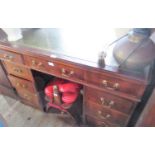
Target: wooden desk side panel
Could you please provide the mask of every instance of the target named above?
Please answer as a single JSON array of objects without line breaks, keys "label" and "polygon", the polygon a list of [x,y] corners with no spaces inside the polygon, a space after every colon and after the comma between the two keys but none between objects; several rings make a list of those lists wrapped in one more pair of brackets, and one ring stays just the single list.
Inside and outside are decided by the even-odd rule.
[{"label": "wooden desk side panel", "polygon": [[11,85],[7,77],[6,72],[5,72],[1,62],[0,63],[0,84],[7,87],[11,88]]},{"label": "wooden desk side panel", "polygon": [[137,122],[136,126],[139,127],[155,127],[155,89],[154,89],[151,96],[150,97],[141,115],[140,116],[138,121]]}]

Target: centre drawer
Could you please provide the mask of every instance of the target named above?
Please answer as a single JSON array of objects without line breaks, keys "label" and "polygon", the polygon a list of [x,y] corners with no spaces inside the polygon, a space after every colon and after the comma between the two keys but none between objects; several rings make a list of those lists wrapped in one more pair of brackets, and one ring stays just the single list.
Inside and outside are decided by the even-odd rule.
[{"label": "centre drawer", "polygon": [[84,73],[82,69],[77,66],[64,63],[64,64],[53,60],[49,61],[43,60],[39,58],[36,58],[28,56],[24,56],[24,58],[26,65],[27,65],[32,68],[38,70],[43,71],[41,72],[46,72],[46,73],[61,77],[62,78],[70,79],[70,80],[72,79],[78,81],[82,81],[84,78]]},{"label": "centre drawer", "polygon": [[142,94],[143,95],[146,85],[141,82],[137,82],[123,78],[118,77],[115,75],[110,74],[106,73],[102,73],[89,71],[89,72],[86,73],[85,79],[87,82],[88,83],[104,89],[115,92],[117,91],[118,92],[124,93],[128,95],[131,95],[137,98],[141,98]]},{"label": "centre drawer", "polygon": [[106,108],[115,110],[119,111],[123,113],[129,114],[132,113],[133,110],[136,105],[136,103],[134,103],[134,102],[120,97],[107,93],[106,92],[94,89],[93,89],[86,87],[85,91],[86,101],[86,102],[90,103],[88,102],[93,102],[93,103],[102,107],[106,107]]},{"label": "centre drawer", "polygon": [[23,79],[15,77],[11,75],[8,75],[9,80],[10,80],[13,87],[17,89],[24,89],[30,92],[35,93],[36,91],[35,87],[33,83]]},{"label": "centre drawer", "polygon": [[8,73],[16,76],[19,77],[29,80],[33,81],[33,79],[31,71],[27,68],[21,65],[19,65],[12,63],[8,62],[4,62],[5,64],[6,69]]},{"label": "centre drawer", "polygon": [[0,49],[0,57],[1,59],[16,63],[19,63],[23,64],[23,59],[21,55],[16,53],[3,50]]}]

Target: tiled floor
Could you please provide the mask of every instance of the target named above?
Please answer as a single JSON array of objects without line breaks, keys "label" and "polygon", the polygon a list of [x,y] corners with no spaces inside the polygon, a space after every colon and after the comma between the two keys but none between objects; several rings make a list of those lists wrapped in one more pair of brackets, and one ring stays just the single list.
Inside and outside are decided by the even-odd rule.
[{"label": "tiled floor", "polygon": [[7,126],[14,127],[69,127],[76,126],[75,121],[68,116],[64,116],[66,117],[56,114],[50,114],[44,113],[40,111],[29,106],[23,104],[18,101],[6,96],[0,95],[0,114],[5,120],[7,124]]}]

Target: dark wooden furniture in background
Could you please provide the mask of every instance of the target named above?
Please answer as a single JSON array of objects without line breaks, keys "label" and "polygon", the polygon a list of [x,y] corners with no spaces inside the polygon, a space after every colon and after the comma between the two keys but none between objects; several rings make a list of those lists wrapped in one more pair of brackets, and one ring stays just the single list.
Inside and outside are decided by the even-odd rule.
[{"label": "dark wooden furniture in background", "polygon": [[[11,43],[2,41],[0,43],[0,57],[6,70],[11,85],[10,89],[14,88],[22,101],[29,105],[42,110],[40,96],[35,84],[35,79],[32,72],[35,71],[76,82],[83,85],[83,123],[89,124],[91,126],[128,126],[128,123],[134,112],[137,105],[141,103],[141,100],[144,96],[144,92],[148,86],[152,75],[151,64],[145,68],[143,72],[135,72],[124,70],[120,70],[113,59],[111,54],[107,56],[106,63],[107,65],[103,68],[99,67],[97,63],[97,59],[93,61],[90,59],[95,58],[97,54],[94,48],[99,46],[94,46],[95,42],[92,44],[86,41],[86,47],[84,47],[84,51],[76,50],[76,48],[80,47],[79,43],[76,39],[77,46],[74,45],[73,38],[71,44],[75,46],[71,54],[69,49],[65,49],[62,44],[59,29],[36,29],[38,30],[33,30],[23,33],[23,39],[19,41]],[[83,52],[89,52],[92,54],[87,55]]]},{"label": "dark wooden furniture in background", "polygon": [[137,127],[155,127],[155,89],[154,89],[151,96],[150,97],[147,103],[146,104],[145,109],[144,107],[143,111],[140,116],[136,124]]}]

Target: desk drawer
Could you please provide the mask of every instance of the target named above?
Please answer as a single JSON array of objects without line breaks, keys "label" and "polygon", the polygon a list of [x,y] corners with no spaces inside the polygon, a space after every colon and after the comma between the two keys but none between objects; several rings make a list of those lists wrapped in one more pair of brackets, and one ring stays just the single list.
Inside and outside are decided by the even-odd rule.
[{"label": "desk drawer", "polygon": [[[42,71],[49,72],[50,66],[49,66],[47,61],[41,59],[28,56],[26,56],[24,55],[25,64],[34,69]],[[53,67],[53,73],[55,70],[53,65]]]},{"label": "desk drawer", "polygon": [[139,83],[127,80],[124,78],[125,79],[119,78],[118,78],[115,76],[109,75],[105,73],[92,72],[88,71],[90,72],[87,72],[85,77],[87,82],[94,85],[98,86],[98,87],[106,89],[111,91],[115,91],[128,94],[128,95],[132,95],[139,98],[143,95],[144,91],[146,86],[142,83]]},{"label": "desk drawer", "polygon": [[39,110],[42,110],[41,105],[39,103],[35,104],[24,99],[20,98],[21,103],[23,103],[29,106],[33,106],[31,107],[36,108]]},{"label": "desk drawer", "polygon": [[74,65],[69,65],[65,64],[65,65],[61,63],[51,60],[50,62],[37,58],[26,56],[24,56],[24,58],[26,65],[27,65],[34,69],[49,73],[50,74],[58,76],[62,78],[72,79],[75,80],[80,81],[84,79],[84,74],[83,70]]},{"label": "desk drawer", "polygon": [[100,107],[104,107],[106,108],[115,110],[128,114],[130,114],[133,110],[136,105],[137,104],[132,101],[128,100],[127,100],[117,96],[107,93],[103,91],[95,90],[97,89],[86,88],[85,90],[86,102],[94,102],[92,103],[102,106]]},{"label": "desk drawer", "polygon": [[27,90],[16,88],[18,89],[16,89],[19,96],[20,97],[25,100],[30,104],[35,106],[38,105],[39,105],[39,99],[38,95],[34,93],[33,95],[32,93],[27,91]]},{"label": "desk drawer", "polygon": [[118,125],[110,123],[110,122],[103,120],[105,121],[101,121],[94,117],[87,115],[86,116],[86,121],[88,125],[94,127],[94,126],[97,127],[118,127]]},{"label": "desk drawer", "polygon": [[89,101],[90,102],[85,102],[85,114],[93,117],[97,118],[97,120],[102,121],[107,121],[113,124],[115,124],[121,126],[125,126],[127,123],[129,117],[127,117],[129,116],[122,113],[112,110],[111,109],[102,107],[101,105],[95,104],[93,102]]},{"label": "desk drawer", "polygon": [[20,78],[18,78],[10,75],[8,76],[10,81],[11,81],[13,87],[17,89],[24,89],[30,92],[35,93],[36,92],[34,84],[26,80],[24,80]]},{"label": "desk drawer", "polygon": [[30,70],[29,69],[24,67],[24,66],[19,65],[8,62],[5,62],[6,69],[8,73],[22,78],[29,80],[33,80],[32,74]]},{"label": "desk drawer", "polygon": [[69,66],[61,64],[57,65],[58,67],[58,72],[60,73],[58,73],[62,78],[66,78],[70,80],[83,81],[84,79],[84,71],[81,69],[75,66]]},{"label": "desk drawer", "polygon": [[23,64],[23,60],[21,55],[16,53],[11,52],[3,50],[0,49],[0,59],[10,61],[10,62],[19,63]]}]

